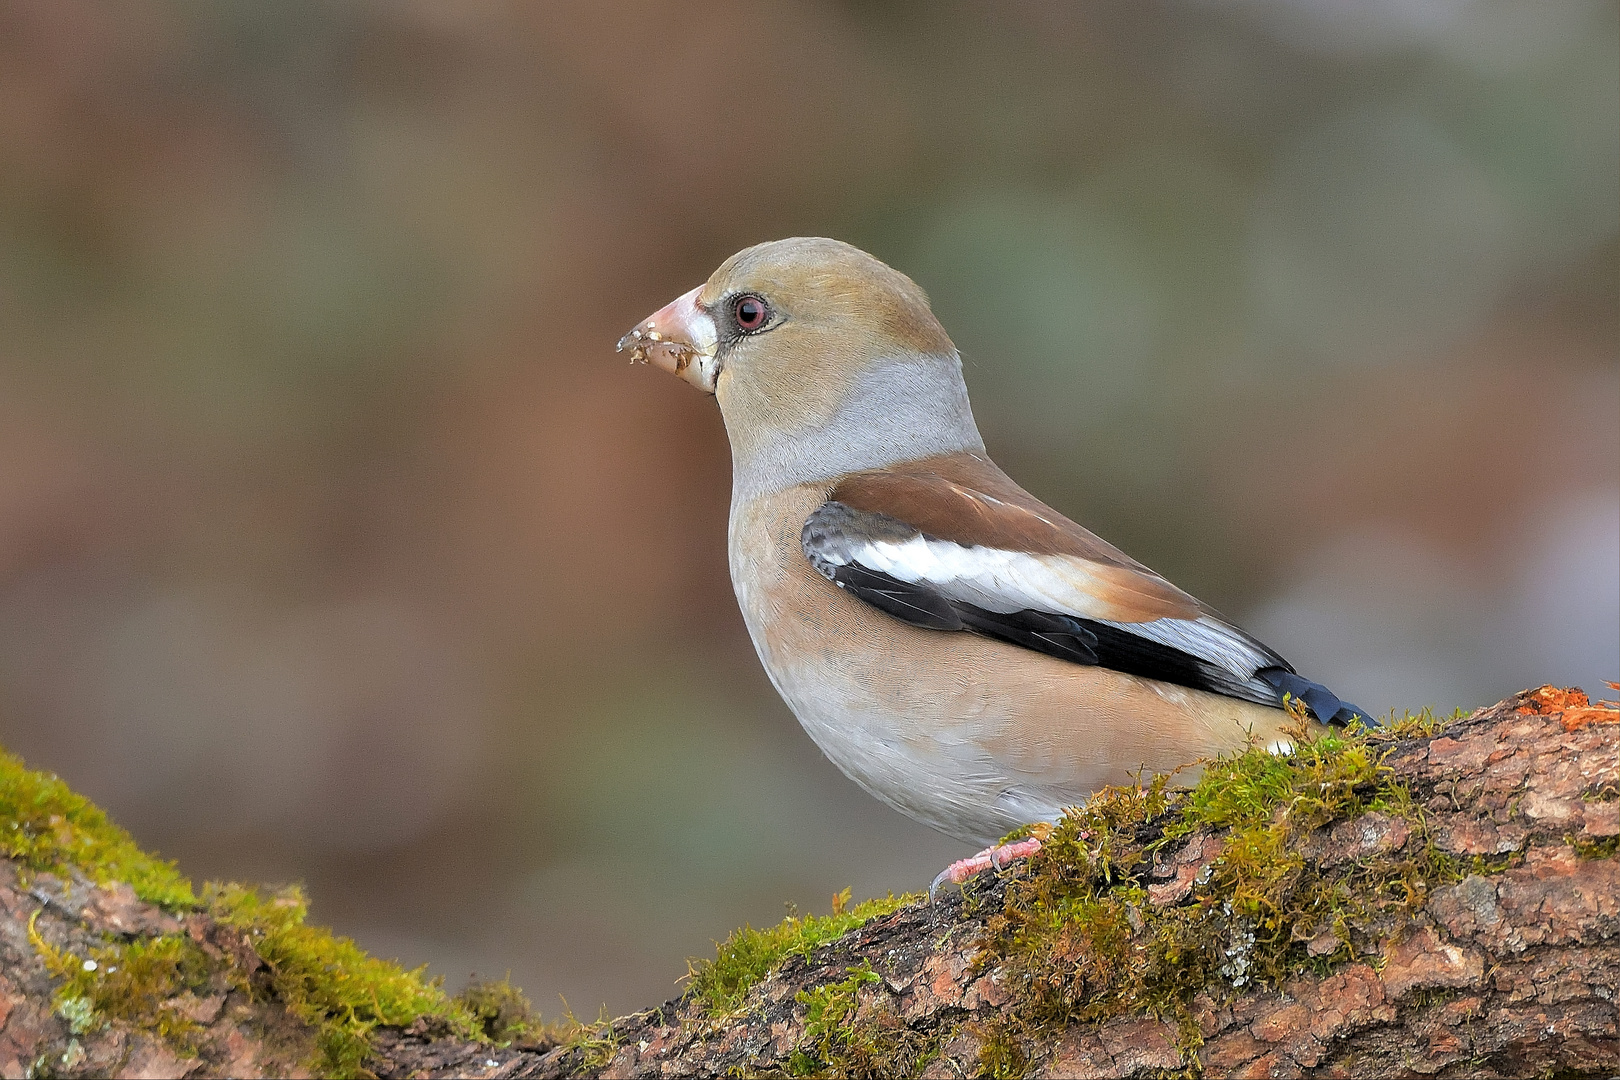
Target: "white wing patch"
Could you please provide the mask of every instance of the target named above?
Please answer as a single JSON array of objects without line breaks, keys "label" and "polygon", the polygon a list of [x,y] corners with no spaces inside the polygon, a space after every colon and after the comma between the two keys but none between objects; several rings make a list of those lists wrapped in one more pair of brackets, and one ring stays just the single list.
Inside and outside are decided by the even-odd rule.
[{"label": "white wing patch", "polygon": [[852,546],[849,560],[911,584],[926,583],[951,599],[969,603],[989,611],[1005,613],[1028,609],[1063,612],[1093,619],[1108,608],[1086,591],[1088,585],[1099,590],[1103,584],[1080,560],[1058,556],[1039,556],[984,547],[967,547],[918,535],[902,542],[874,541]]},{"label": "white wing patch", "polygon": [[1114,609],[1096,595],[1119,586],[1093,571],[1088,561],[1064,555],[1037,555],[984,547],[968,547],[918,534],[903,541],[872,540],[852,543],[844,551],[822,550],[821,557],[838,566],[854,563],[910,584],[926,584],[949,599],[1000,614],[1031,610],[1070,615],[1098,622],[1187,653],[1248,680],[1258,669],[1276,664],[1277,658],[1240,631],[1209,615],[1193,620],[1164,618],[1143,622],[1118,622],[1103,617]]}]

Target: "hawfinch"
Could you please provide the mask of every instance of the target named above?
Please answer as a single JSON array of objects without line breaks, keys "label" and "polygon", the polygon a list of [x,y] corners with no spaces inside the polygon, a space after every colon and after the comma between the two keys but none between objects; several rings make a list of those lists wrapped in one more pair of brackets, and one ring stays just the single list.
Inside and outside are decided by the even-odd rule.
[{"label": "hawfinch", "polygon": [[624,337],[618,346],[717,397],[733,453],[728,563],[737,599],[758,655],[776,689],[826,756],[867,792],[895,809],[960,840],[986,845],[1021,825],[1054,821],[1102,784],[1125,782],[1139,770],[1164,771],[1250,744],[1288,746],[1286,699],[1297,699],[1318,722],[1342,724],[1366,714],[1298,675],[1281,656],[1184,591],[1023,490],[989,459],[970,408],[957,351],[912,280],[850,244],[822,238],[792,238],[749,247]]}]

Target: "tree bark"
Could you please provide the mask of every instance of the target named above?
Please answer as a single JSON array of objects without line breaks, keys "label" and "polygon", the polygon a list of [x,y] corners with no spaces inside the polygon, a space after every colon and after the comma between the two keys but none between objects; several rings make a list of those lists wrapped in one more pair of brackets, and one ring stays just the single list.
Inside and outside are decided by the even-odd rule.
[{"label": "tree bark", "polygon": [[[1620,712],[1544,686],[1447,726],[1439,736],[1397,742],[1385,762],[1415,795],[1434,843],[1458,859],[1511,864],[1437,889],[1397,933],[1372,951],[1325,974],[1303,973],[1279,987],[1209,986],[1197,995],[1197,1047],[1169,1020],[1134,1014],[1047,1030],[1014,1046],[1010,1069],[1034,1077],[1135,1077],[1193,1068],[1215,1076],[1441,1076],[1614,1075],[1620,1072],[1620,862],[1613,850],[1620,820]],[[741,1010],[723,1019],[710,1018],[697,1001],[679,1000],[614,1022],[607,1048],[549,1050],[489,1052],[487,1076],[641,1076],[754,1074],[788,1070],[808,1038],[804,992],[836,983],[865,961],[880,978],[860,984],[853,1022],[886,1038],[888,1046],[944,1038],[921,1075],[948,1078],[983,1074],[1010,1060],[984,1053],[1010,1000],[1000,971],[976,963],[987,920],[999,910],[1013,868],[931,908],[919,903],[861,927],[803,960],[791,957],[750,992]],[[1376,813],[1305,836],[1308,859],[1331,860],[1419,842],[1401,820]],[[392,1034],[378,1046],[380,1073],[402,1077],[426,1066],[430,1075],[467,1074],[474,1062],[417,1056],[433,1050],[420,1037]],[[1200,833],[1170,855],[1160,897],[1170,897],[1219,851],[1219,835]]]},{"label": "tree bark", "polygon": [[[379,1076],[669,1076],[804,1072],[827,1028],[812,1015],[817,992],[842,984],[851,995],[842,1022],[889,1056],[841,1059],[834,1069],[883,1072],[911,1060],[924,1076],[1022,1075],[1130,1077],[1185,1070],[1224,1076],[1612,1076],[1620,1072],[1620,856],[1620,712],[1575,693],[1543,686],[1453,723],[1437,735],[1388,743],[1385,763],[1416,799],[1418,822],[1376,812],[1327,825],[1295,840],[1302,857],[1321,866],[1431,843],[1465,869],[1353,958],[1330,966],[1304,964],[1280,985],[1234,987],[1222,980],[1195,989],[1189,1020],[1135,1013],[1042,1028],[1004,1023],[1016,1005],[1010,970],[985,960],[984,941],[1022,867],[986,875],[931,907],[919,902],[862,926],[805,957],[790,956],[750,990],[739,1009],[719,1018],[690,996],[580,1033],[567,1044],[493,1045],[449,1039],[425,1026],[376,1030],[366,1068]],[[205,1033],[188,1059],[131,1030],[76,1036],[49,1001],[55,982],[28,935],[30,916],[41,939],[88,944],[99,935],[173,932],[172,918],[118,889],[37,878],[24,889],[9,864],[0,871],[0,1076],[121,1072],[131,1075],[282,1074],[309,1044],[275,1002],[240,993],[175,1005],[195,1010]],[[1153,904],[1178,905],[1222,849],[1222,831],[1206,828],[1156,854],[1148,890]],[[213,950],[252,950],[195,915],[187,931]]]},{"label": "tree bark", "polygon": [[[266,992],[261,961],[246,937],[199,912],[179,918],[138,899],[128,884],[98,885],[75,872],[69,881],[47,873],[22,874],[10,860],[0,859],[0,1078],[45,1077],[309,1077],[308,1063],[314,1056],[315,1033]],[[148,942],[182,935],[195,943],[202,954],[217,959],[216,969],[201,993],[187,991],[150,1004],[187,1022],[185,1046],[121,1020],[94,1016],[54,999],[64,979],[52,969],[46,952],[77,958],[91,957],[109,942]]]}]

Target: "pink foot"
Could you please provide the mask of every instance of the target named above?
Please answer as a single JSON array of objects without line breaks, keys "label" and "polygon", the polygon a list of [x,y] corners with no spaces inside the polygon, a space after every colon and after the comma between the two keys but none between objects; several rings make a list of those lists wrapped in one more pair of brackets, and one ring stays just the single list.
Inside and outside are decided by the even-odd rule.
[{"label": "pink foot", "polygon": [[985,849],[974,856],[954,862],[935,878],[929,889],[929,899],[932,904],[940,887],[947,881],[961,885],[983,870],[993,868],[998,870],[1016,859],[1030,857],[1042,848],[1042,840],[1033,837],[1024,840]]}]

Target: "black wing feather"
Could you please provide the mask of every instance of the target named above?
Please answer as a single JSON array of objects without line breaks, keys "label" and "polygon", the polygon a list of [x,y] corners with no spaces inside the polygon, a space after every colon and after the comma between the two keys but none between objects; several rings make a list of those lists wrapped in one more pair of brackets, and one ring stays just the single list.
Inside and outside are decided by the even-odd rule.
[{"label": "black wing feather", "polygon": [[902,541],[920,534],[905,523],[881,514],[862,513],[830,501],[809,517],[801,534],[802,547],[816,569],[840,587],[903,622],[930,630],[972,631],[1070,662],[1104,667],[1121,672],[1276,707],[1287,695],[1300,700],[1322,721],[1344,725],[1357,717],[1372,723],[1372,715],[1340,700],[1324,687],[1297,675],[1285,661],[1259,670],[1249,680],[1203,658],[1110,624],[1066,614],[1026,609],[1013,612],[993,612],[950,598],[924,582],[907,582],[853,561],[857,548],[875,540]]},{"label": "black wing feather", "polygon": [[936,630],[963,630],[964,622],[949,600],[936,590],[909,584],[856,563],[839,566],[829,576],[836,584],[890,615],[912,625]]}]

